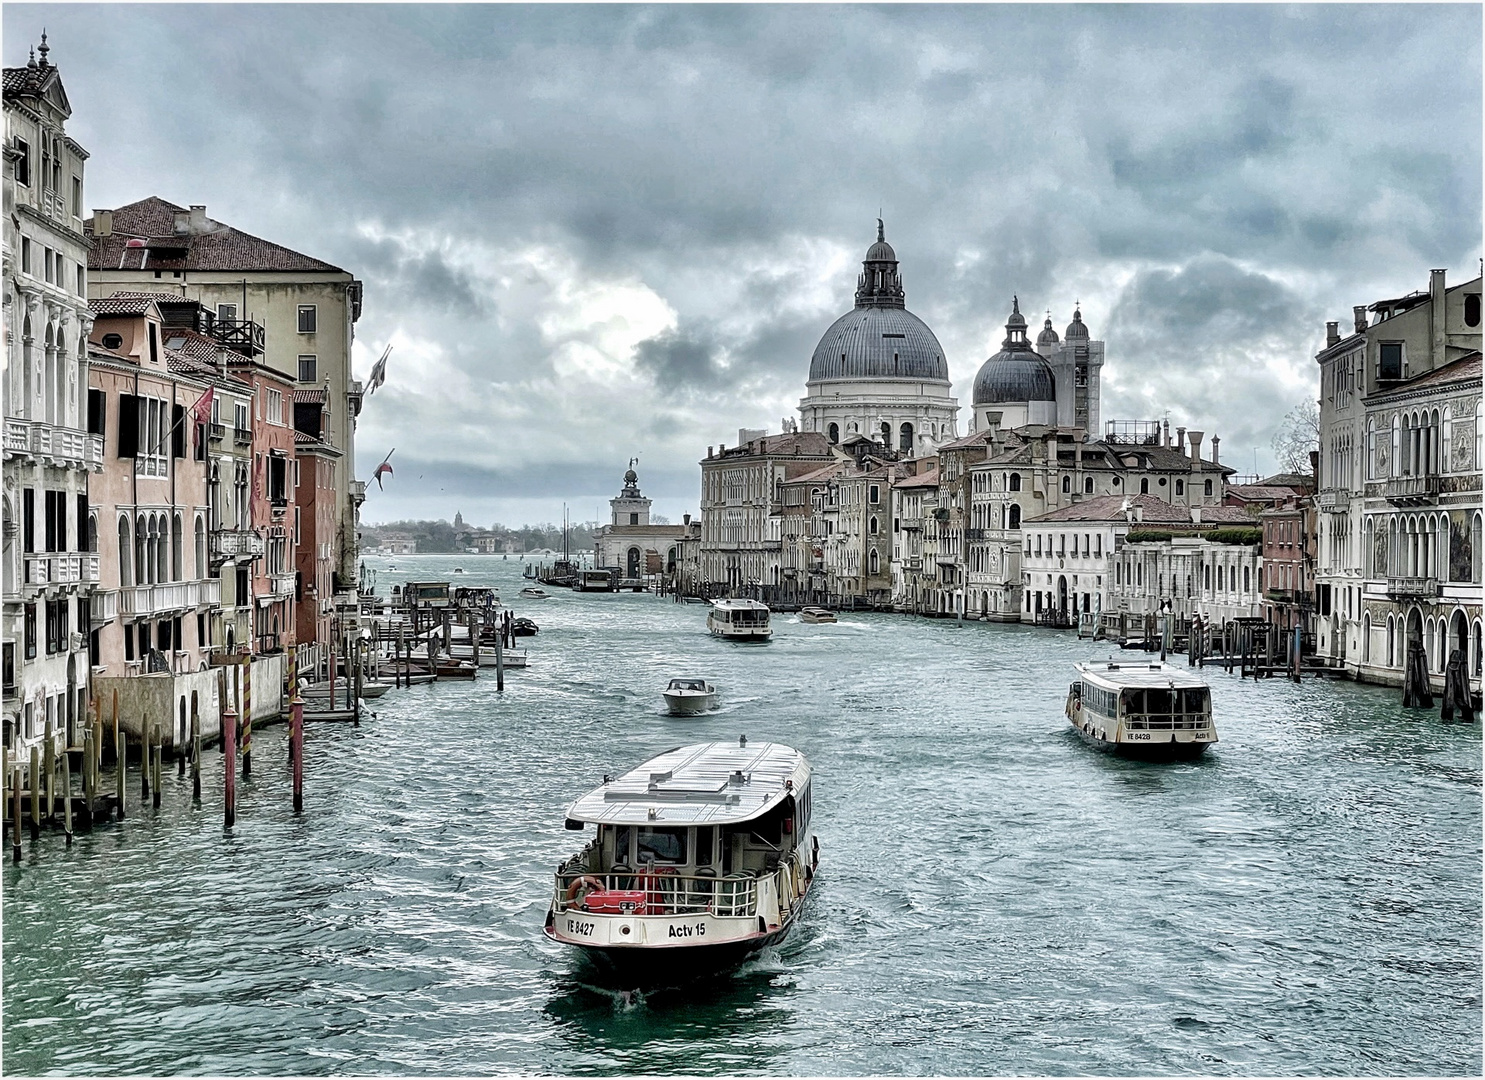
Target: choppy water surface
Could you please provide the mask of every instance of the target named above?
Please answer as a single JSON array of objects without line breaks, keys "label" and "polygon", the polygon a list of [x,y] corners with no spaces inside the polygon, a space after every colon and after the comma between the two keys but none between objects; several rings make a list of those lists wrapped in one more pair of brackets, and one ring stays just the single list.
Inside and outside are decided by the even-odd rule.
[{"label": "choppy water surface", "polygon": [[[9,1073],[718,1073],[1481,1074],[1481,745],[1479,732],[1396,706],[1396,694],[1334,682],[1256,684],[1213,672],[1221,744],[1200,764],[1125,763],[1079,744],[1060,714],[1071,662],[1091,653],[1071,635],[1021,628],[857,615],[820,627],[780,615],[771,645],[729,645],[706,637],[703,608],[624,593],[519,601],[519,562],[469,558],[403,558],[382,584],[411,577],[500,582],[506,599],[541,624],[530,671],[509,673],[503,697],[492,678],[389,692],[361,728],[310,727],[305,815],[291,815],[284,727],[255,732],[254,778],[241,786],[237,827],[221,829],[221,756],[210,754],[203,806],[171,772],[161,807],[81,837],[70,851],[48,836],[4,872],[4,1064]],[[823,871],[800,930],[785,948],[711,984],[625,998],[598,987],[582,960],[540,934],[553,868],[577,841],[562,829],[564,805],[603,778],[678,743],[743,734],[797,745],[813,760]],[[727,705],[704,720],[665,719],[658,692],[671,675],[713,676]]]}]

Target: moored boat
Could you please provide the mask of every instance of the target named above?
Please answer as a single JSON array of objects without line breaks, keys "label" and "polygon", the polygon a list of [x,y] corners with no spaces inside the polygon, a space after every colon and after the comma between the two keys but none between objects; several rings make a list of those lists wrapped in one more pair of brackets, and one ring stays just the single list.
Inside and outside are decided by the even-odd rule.
[{"label": "moored boat", "polygon": [[1080,677],[1070,685],[1065,710],[1068,720],[1084,739],[1102,748],[1133,756],[1152,758],[1195,758],[1219,740],[1212,716],[1210,686],[1194,672],[1159,662],[1137,663],[1104,661],[1074,664]]},{"label": "moored boat", "polygon": [[766,641],[771,638],[770,611],[766,604],[750,599],[723,599],[714,601],[708,615],[707,626],[712,635],[730,640],[753,641]]},{"label": "moored boat", "polygon": [[838,621],[837,616],[834,612],[822,607],[812,606],[807,606],[800,609],[799,618],[801,622],[814,624],[827,623],[834,623]]},{"label": "moored boat", "polygon": [[737,741],[694,744],[667,751],[578,799],[568,810],[566,826],[573,831],[596,825],[596,833],[582,850],[559,865],[545,927],[547,937],[574,946],[622,976],[651,983],[731,965],[786,937],[797,923],[818,867],[818,842],[811,830],[811,768],[802,753],[778,743],[748,744],[745,736]]},{"label": "moored boat", "polygon": [[663,693],[670,715],[677,716],[692,716],[699,715],[716,707],[716,688],[702,679],[694,678],[677,678],[671,680]]}]

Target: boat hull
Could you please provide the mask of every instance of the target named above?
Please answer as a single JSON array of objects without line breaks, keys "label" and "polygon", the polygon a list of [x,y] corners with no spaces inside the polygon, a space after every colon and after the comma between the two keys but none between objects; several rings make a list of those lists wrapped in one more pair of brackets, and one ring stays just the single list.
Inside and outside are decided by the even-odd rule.
[{"label": "boat hull", "polygon": [[[738,966],[763,949],[783,943],[793,930],[795,924],[791,923],[747,939],[663,948],[635,946],[599,946],[569,943],[606,975],[627,986],[657,986],[723,972]],[[549,928],[544,932],[553,941],[563,941]]]},{"label": "boat hull", "polygon": [[716,694],[677,694],[665,693],[664,696],[670,716],[697,716],[716,708]]}]

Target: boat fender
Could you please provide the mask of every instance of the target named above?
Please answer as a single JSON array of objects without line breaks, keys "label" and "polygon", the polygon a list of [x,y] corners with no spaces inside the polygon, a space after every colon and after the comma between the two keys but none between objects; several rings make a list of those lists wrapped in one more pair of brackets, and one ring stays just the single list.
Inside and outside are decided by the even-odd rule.
[{"label": "boat fender", "polygon": [[818,864],[819,852],[819,842],[817,836],[812,836],[812,863],[816,868]]},{"label": "boat fender", "polygon": [[598,878],[588,875],[584,875],[575,879],[568,887],[565,894],[565,900],[568,905],[577,902],[579,891],[586,893],[603,889],[603,884]]}]

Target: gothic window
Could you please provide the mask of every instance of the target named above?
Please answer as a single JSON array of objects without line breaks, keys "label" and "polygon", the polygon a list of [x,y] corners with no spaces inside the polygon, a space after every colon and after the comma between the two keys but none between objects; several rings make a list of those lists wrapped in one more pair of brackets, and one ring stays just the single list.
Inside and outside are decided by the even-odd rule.
[{"label": "gothic window", "polygon": [[1009,491],[1021,491],[1021,478],[1019,473],[1011,473],[1009,479]]},{"label": "gothic window", "polygon": [[1071,489],[1071,477],[1066,475],[1062,477],[1061,486],[1062,492],[1065,494],[1070,493]]}]

